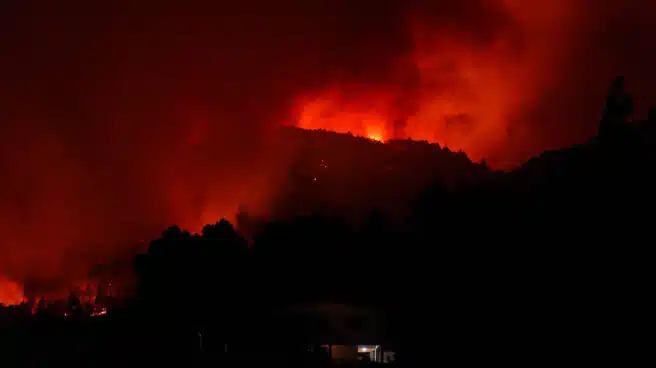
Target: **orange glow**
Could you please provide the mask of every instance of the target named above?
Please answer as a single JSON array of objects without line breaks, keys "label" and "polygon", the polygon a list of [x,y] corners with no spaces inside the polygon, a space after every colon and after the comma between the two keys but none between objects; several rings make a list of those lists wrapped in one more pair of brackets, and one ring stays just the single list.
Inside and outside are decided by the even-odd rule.
[{"label": "orange glow", "polygon": [[382,135],[375,133],[368,133],[367,136],[370,139],[376,141],[382,142],[383,140]]},{"label": "orange glow", "polygon": [[[409,94],[392,86],[370,86],[366,92],[352,93],[349,86],[339,86],[330,88],[313,99],[302,100],[297,126],[306,129],[321,129],[365,137],[378,141],[384,141],[394,138],[391,133],[395,121],[402,120],[404,137],[437,143],[455,150],[464,150],[472,159],[479,160],[504,144],[511,118],[527,95],[521,85],[523,69],[509,54],[503,42],[497,43],[484,50],[476,50],[455,40],[435,39],[423,36],[418,38],[411,68],[415,68],[419,73],[418,93]],[[408,111],[402,116],[392,107],[396,102],[411,98],[418,100],[406,102],[415,104],[415,111]]]},{"label": "orange glow", "polygon": [[385,125],[380,122],[368,121],[364,121],[366,135],[369,139],[381,142],[385,140],[385,135],[386,137],[384,126]]},{"label": "orange glow", "polygon": [[0,304],[11,305],[20,304],[24,299],[22,288],[19,284],[3,278],[0,275]]},{"label": "orange glow", "polygon": [[[388,128],[391,123],[390,111],[387,105],[390,95],[371,90],[363,91],[360,87],[348,86],[343,89],[335,87],[313,98],[301,99],[297,126],[306,129],[320,129],[343,133],[348,133],[378,141],[384,141],[389,139]],[[349,96],[344,92],[350,92]]]},{"label": "orange glow", "polygon": [[[418,14],[407,26],[413,42],[413,49],[397,64],[391,82],[356,86],[336,83],[319,92],[299,100],[297,126],[306,129],[321,129],[344,133],[348,132],[377,141],[384,141],[394,138],[408,138],[438,143],[455,151],[462,150],[473,160],[489,159],[496,154],[508,154],[508,147],[527,145],[529,138],[518,124],[526,107],[535,105],[542,90],[549,87],[546,70],[556,70],[562,48],[560,41],[571,23],[570,18],[576,7],[561,0],[531,2],[531,7],[521,1],[505,0],[503,4],[505,14],[515,23],[506,31],[502,31],[489,39],[481,39],[455,31],[447,26],[437,25]],[[506,166],[507,164],[493,161],[493,166]]]},{"label": "orange glow", "polygon": [[[152,239],[172,223],[194,232],[224,217],[234,223],[238,208],[262,218],[286,211],[279,199],[289,191],[289,170],[303,155],[304,145],[291,144],[279,130],[281,124],[347,133],[384,143],[400,137],[426,140],[463,151],[475,162],[484,158],[491,168],[508,169],[543,151],[583,141],[593,135],[608,83],[617,73],[627,73],[627,81],[642,88],[642,96],[636,90],[636,105],[655,102],[651,61],[643,52],[655,30],[652,19],[654,1],[601,2],[593,7],[590,0],[447,0],[443,1],[386,1],[373,9],[357,1],[269,2],[267,11],[216,11],[222,18],[191,15],[179,18],[180,9],[153,7],[153,17],[120,17],[95,15],[34,17],[29,6],[0,14],[11,16],[12,31],[7,44],[10,57],[0,58],[2,81],[0,104],[0,169],[3,174],[0,207],[0,275],[0,302],[16,302],[24,298],[18,284],[29,281],[28,296],[42,285],[48,290],[85,278],[90,267],[132,250],[136,239]],[[347,204],[354,197],[317,173],[317,191]],[[325,157],[332,173],[341,170],[340,161]],[[66,6],[52,9],[66,15]]]}]

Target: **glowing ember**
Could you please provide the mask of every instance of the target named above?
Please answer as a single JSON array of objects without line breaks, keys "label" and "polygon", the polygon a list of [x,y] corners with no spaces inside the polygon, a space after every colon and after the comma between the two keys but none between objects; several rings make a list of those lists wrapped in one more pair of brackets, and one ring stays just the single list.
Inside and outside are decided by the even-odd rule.
[{"label": "glowing ember", "polygon": [[384,141],[384,136],[382,131],[383,130],[376,126],[367,126],[366,130],[367,132],[367,137],[372,140],[381,142]]},{"label": "glowing ember", "polygon": [[96,311],[91,314],[92,317],[103,316],[107,314],[107,309],[105,308],[100,308],[100,310]]}]

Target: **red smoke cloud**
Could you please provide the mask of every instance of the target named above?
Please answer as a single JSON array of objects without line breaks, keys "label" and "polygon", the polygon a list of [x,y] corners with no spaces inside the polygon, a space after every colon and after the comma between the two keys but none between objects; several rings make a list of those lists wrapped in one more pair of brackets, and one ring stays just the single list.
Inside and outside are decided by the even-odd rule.
[{"label": "red smoke cloud", "polygon": [[232,3],[188,2],[178,8],[156,1],[106,5],[78,1],[42,2],[37,8],[18,1],[2,2],[0,16],[3,38],[0,47],[0,169],[4,173],[0,189],[0,273],[13,280],[57,280],[84,275],[88,264],[101,260],[172,223],[195,227],[223,216],[232,217],[240,204],[264,212],[291,157],[280,149],[275,127],[287,121],[307,127],[346,130],[383,139],[398,134],[439,142],[501,167],[510,167],[547,148],[565,146],[593,135],[607,85],[616,74],[626,74],[640,110],[654,99],[654,56],[651,50],[653,6],[643,1],[542,0],[412,1],[334,1]]},{"label": "red smoke cloud", "polygon": [[[498,168],[510,168],[545,149],[570,144],[593,134],[607,84],[614,74],[635,74],[638,109],[646,110],[648,101],[654,94],[636,71],[649,70],[646,62],[654,60],[654,52],[644,49],[652,32],[648,27],[652,6],[635,1],[621,5],[601,2],[553,0],[535,1],[505,0],[501,1],[435,2],[413,2],[407,13],[406,37],[411,47],[406,53],[395,55],[386,78],[367,85],[337,82],[320,91],[314,91],[298,101],[297,125],[301,127],[333,130],[386,139],[403,136],[434,142],[467,152],[474,160],[485,159]],[[601,46],[606,39],[614,46],[609,49]],[[632,48],[621,45],[630,36]],[[631,69],[631,62],[639,63],[640,69]],[[612,51],[622,48],[621,56]],[[653,82],[652,71],[648,79]]]}]

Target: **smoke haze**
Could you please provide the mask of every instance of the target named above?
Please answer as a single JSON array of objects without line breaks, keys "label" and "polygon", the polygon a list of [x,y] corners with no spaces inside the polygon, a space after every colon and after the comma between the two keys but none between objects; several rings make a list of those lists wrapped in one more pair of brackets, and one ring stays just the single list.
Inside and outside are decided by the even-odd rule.
[{"label": "smoke haze", "polygon": [[[264,212],[293,154],[280,154],[276,127],[286,124],[389,136],[390,121],[402,120],[406,136],[439,142],[506,169],[543,150],[582,141],[594,134],[607,86],[616,74],[625,74],[640,112],[656,101],[654,64],[654,6],[647,1],[536,0],[409,1],[405,0],[190,2],[175,7],[156,1],[98,3],[77,1],[5,1],[0,7],[0,169],[3,174],[0,195],[0,273],[13,280],[56,280],[84,275],[86,267],[174,223],[193,228],[222,217],[232,218],[240,204]],[[354,114],[373,123],[375,132],[354,120],[347,119]],[[341,119],[319,119],[327,108],[337,112]]]}]

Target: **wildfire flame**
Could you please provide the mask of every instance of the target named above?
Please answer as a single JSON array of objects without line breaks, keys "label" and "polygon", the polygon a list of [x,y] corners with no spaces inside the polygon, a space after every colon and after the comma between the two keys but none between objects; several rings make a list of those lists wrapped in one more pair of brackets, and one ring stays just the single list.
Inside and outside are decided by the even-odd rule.
[{"label": "wildfire flame", "polygon": [[18,284],[4,278],[0,275],[0,304],[9,305],[13,305],[20,304],[24,299],[23,291],[22,287]]},{"label": "wildfire flame", "polygon": [[100,308],[98,311],[92,312],[91,317],[94,317],[103,316],[107,314],[107,309],[105,308]]},{"label": "wildfire flame", "polygon": [[382,142],[383,140],[383,136],[380,134],[376,132],[369,132],[371,133],[367,133],[367,137],[372,140]]},{"label": "wildfire flame", "polygon": [[[396,138],[408,138],[438,143],[455,151],[462,150],[472,159],[494,161],[494,155],[508,151],[509,146],[525,145],[531,139],[518,123],[523,119],[523,108],[536,104],[540,91],[548,87],[550,82],[544,71],[557,69],[561,48],[558,40],[564,35],[579,7],[561,0],[527,2],[515,0],[505,0],[500,3],[510,26],[489,37],[483,37],[456,31],[453,26],[436,24],[418,15],[409,21],[407,27],[413,41],[413,47],[395,66],[388,81],[355,86],[337,82],[298,100],[297,126],[306,129],[319,129],[352,134],[380,141]],[[512,166],[514,162],[492,162],[493,166]]]},{"label": "wildfire flame", "polygon": [[[297,126],[306,129],[320,129],[343,133],[348,133],[378,141],[385,141],[395,138],[409,138],[437,143],[455,150],[463,150],[475,159],[482,159],[492,150],[504,143],[509,119],[517,108],[523,95],[517,79],[508,79],[507,75],[519,75],[522,70],[518,65],[512,68],[510,62],[503,57],[505,44],[501,43],[483,51],[478,50],[447,41],[422,40],[415,53],[412,65],[406,66],[419,71],[419,81],[412,92],[397,86],[350,86],[338,85],[299,101]],[[413,106],[404,110],[398,106]],[[399,126],[401,131],[395,130]]]},{"label": "wildfire flame", "polygon": [[300,106],[297,127],[313,130],[320,129],[343,133],[351,133],[355,135],[369,138],[378,141],[384,141],[389,139],[388,127],[391,123],[389,110],[386,102],[388,97],[374,91],[368,91],[356,93],[352,96],[346,96],[339,87],[333,87],[332,89],[321,93],[317,96],[304,98],[299,101]]},{"label": "wildfire flame", "polygon": [[[397,138],[425,140],[463,151],[474,160],[485,159],[493,168],[509,168],[546,149],[584,139],[596,131],[595,115],[603,102],[607,79],[619,70],[642,77],[650,60],[641,53],[652,33],[651,1],[604,2],[590,11],[590,0],[484,0],[478,1],[400,1],[371,6],[358,2],[300,1],[308,13],[290,13],[286,6],[273,6],[283,14],[256,11],[225,22],[208,17],[184,17],[172,23],[155,16],[126,22],[144,32],[112,32],[114,19],[103,20],[78,39],[66,29],[86,28],[87,17],[79,15],[69,24],[56,15],[31,23],[32,16],[18,16],[11,38],[12,57],[0,61],[7,74],[5,89],[13,92],[2,115],[3,180],[2,229],[5,238],[0,246],[0,270],[11,280],[70,278],[109,249],[139,238],[157,236],[157,231],[172,223],[195,232],[223,217],[233,221],[239,205],[261,214],[270,210],[294,156],[294,147],[282,149],[268,127],[284,121],[302,128],[347,132],[382,143]],[[0,303],[17,304],[25,297],[19,285],[0,278]],[[598,77],[601,81],[600,96],[587,92]],[[62,31],[45,38],[35,37],[52,29]],[[347,8],[358,11],[346,17],[337,16]],[[90,55],[103,62],[81,64]],[[79,100],[72,108],[61,101]],[[163,43],[168,47],[141,47]]]}]

